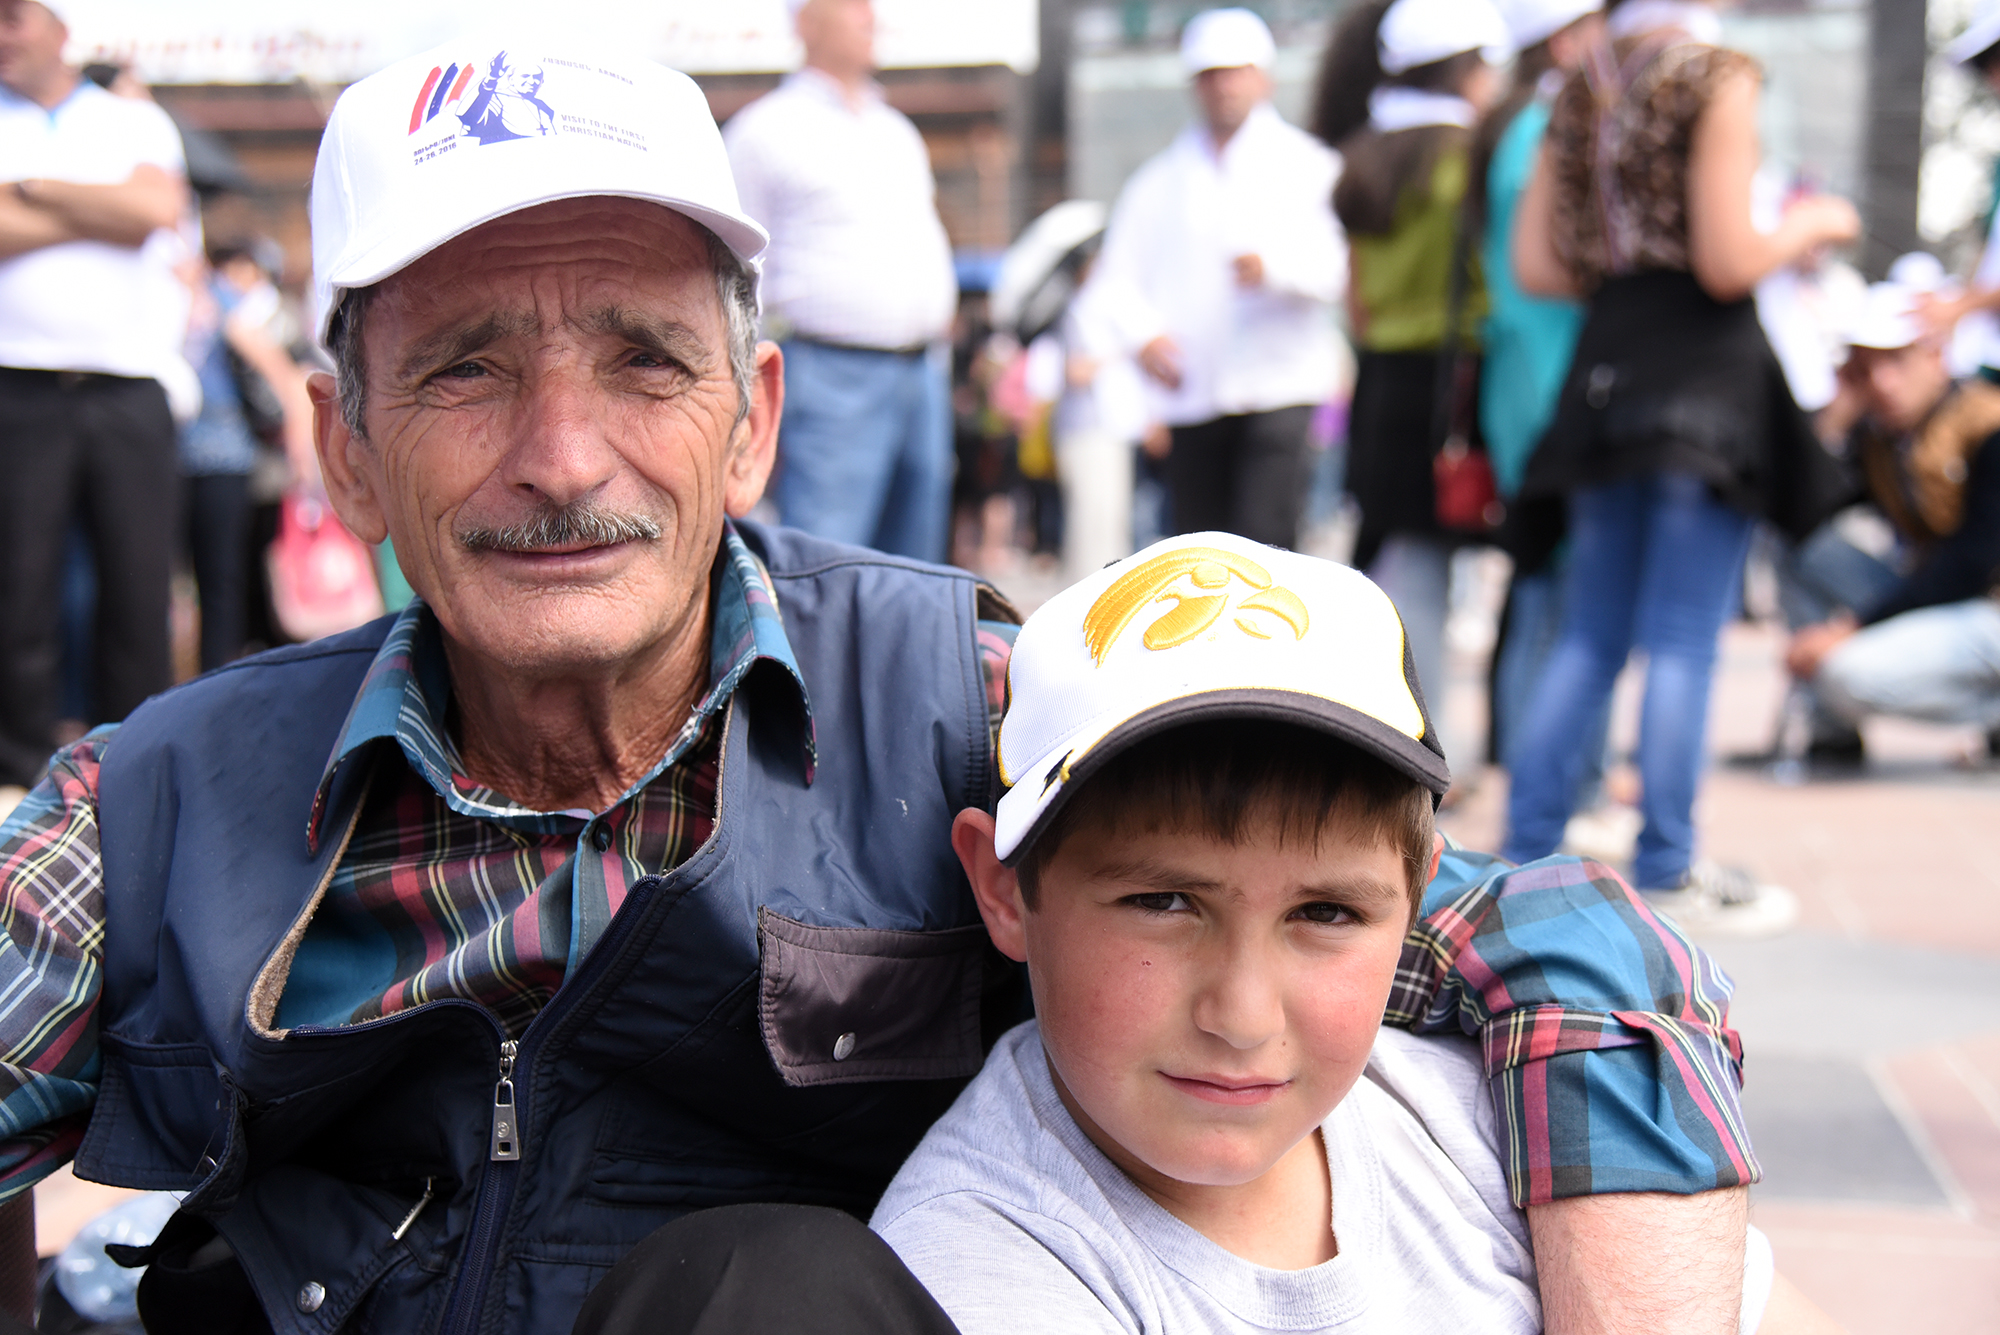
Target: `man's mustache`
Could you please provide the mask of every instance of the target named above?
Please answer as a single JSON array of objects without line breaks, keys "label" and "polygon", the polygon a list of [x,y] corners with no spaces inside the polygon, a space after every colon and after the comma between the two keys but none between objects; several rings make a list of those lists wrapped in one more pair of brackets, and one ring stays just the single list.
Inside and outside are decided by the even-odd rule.
[{"label": "man's mustache", "polygon": [[631,541],[657,541],[662,535],[661,525],[649,517],[604,509],[584,500],[560,507],[547,506],[525,521],[503,527],[474,527],[461,530],[456,537],[465,550],[525,553],[582,546],[608,546]]}]

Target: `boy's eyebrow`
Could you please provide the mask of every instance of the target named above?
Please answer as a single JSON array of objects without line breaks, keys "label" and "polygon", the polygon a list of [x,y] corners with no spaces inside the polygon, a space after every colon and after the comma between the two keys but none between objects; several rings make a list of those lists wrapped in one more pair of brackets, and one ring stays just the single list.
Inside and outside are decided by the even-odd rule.
[{"label": "boy's eyebrow", "polygon": [[[1228,884],[1192,872],[1146,859],[1109,863],[1098,868],[1095,874],[1104,879],[1149,887],[1158,891],[1184,893],[1226,891]],[[1399,902],[1407,898],[1408,888],[1365,874],[1349,877],[1334,877],[1296,888],[1292,893],[1293,903],[1308,903],[1326,899]]]}]

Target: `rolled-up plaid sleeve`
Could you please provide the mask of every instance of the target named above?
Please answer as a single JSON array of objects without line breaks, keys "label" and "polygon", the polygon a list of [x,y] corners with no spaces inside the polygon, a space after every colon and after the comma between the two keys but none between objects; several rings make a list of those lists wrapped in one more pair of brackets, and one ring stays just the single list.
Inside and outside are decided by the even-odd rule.
[{"label": "rolled-up plaid sleeve", "polygon": [[1497,858],[1451,846],[1425,896],[1422,916],[1406,941],[1385,1020],[1418,1032],[1461,1032],[1480,1038],[1498,1116],[1512,1197],[1521,1207],[1574,1196],[1631,1191],[1695,1192],[1755,1183],[1761,1175],[1740,1110],[1742,1044],[1726,1020],[1732,985],[1713,960],[1644,904],[1613,871],[1597,863],[1557,856],[1516,867]]},{"label": "rolled-up plaid sleeve", "polygon": [[0,825],[0,1201],[11,1199],[69,1160],[76,1151],[97,1092],[100,1064],[97,1040],[104,911],[97,800],[99,761],[112,729],[106,727],[57,753],[48,775]]}]

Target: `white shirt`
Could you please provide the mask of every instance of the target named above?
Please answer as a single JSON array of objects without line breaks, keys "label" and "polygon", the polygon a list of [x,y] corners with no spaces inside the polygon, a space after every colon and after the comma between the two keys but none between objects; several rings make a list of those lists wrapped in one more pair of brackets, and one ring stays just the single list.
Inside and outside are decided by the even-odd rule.
[{"label": "white shirt", "polygon": [[871,1222],[966,1335],[1242,1335],[1270,1331],[1397,1335],[1534,1335],[1542,1326],[1526,1217],[1510,1201],[1476,1044],[1382,1029],[1365,1075],[1323,1124],[1337,1256],[1303,1271],[1270,1270],[1229,1253],[1148,1198],[1088,1140],[1059,1101],[1032,1020],[1000,1039],[981,1073],[906,1160]]},{"label": "white shirt", "polygon": [[[1105,435],[1130,443],[1141,439],[1149,423],[1147,397],[1141,372],[1130,356],[1117,348],[1093,302],[1078,294],[1056,328],[1040,336],[1029,346],[1025,375],[1027,391],[1033,399],[1055,405],[1052,425],[1058,449],[1066,438],[1087,435]],[[1095,374],[1087,385],[1076,387],[1068,383],[1068,360],[1080,356],[1097,363]]]},{"label": "white shirt", "polygon": [[[1158,415],[1171,425],[1189,425],[1225,415],[1326,402],[1337,391],[1337,350],[1334,308],[1346,281],[1346,243],[1330,205],[1340,158],[1315,138],[1287,123],[1267,104],[1255,109],[1217,155],[1208,129],[1194,124],[1135,173],[1120,194],[1092,280],[1126,351],[1134,353],[1160,334],[1171,335],[1183,354],[1183,382],[1178,392],[1158,388]],[[1253,252],[1264,262],[1264,283],[1253,290],[1237,286],[1231,261]]]},{"label": "white shirt", "polygon": [[935,186],[924,141],[912,123],[870,86],[856,110],[833,78],[809,66],[787,77],[777,89],[743,108],[726,125],[723,134],[743,209],[769,231],[761,291],[767,329],[861,347],[906,348],[943,338],[949,330],[957,295],[950,245],[935,207]]},{"label": "white shirt", "polygon": [[[171,269],[179,245],[171,230],[161,228],[138,249],[90,240],[45,247],[0,262],[0,367],[86,371],[154,378],[179,357],[186,316],[187,293]],[[153,165],[176,175],[185,175],[182,141],[171,119],[151,102],[117,97],[85,79],[62,104],[50,111],[0,85],[0,181],[46,179],[85,184],[121,184],[141,165]]]}]

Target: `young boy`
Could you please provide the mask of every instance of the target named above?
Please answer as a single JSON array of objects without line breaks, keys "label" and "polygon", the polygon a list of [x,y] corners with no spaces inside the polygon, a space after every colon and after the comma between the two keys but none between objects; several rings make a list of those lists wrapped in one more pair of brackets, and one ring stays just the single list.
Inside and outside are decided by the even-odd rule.
[{"label": "young boy", "polygon": [[[1431,817],[1450,781],[1391,602],[1366,578],[1347,568],[1212,532],[1165,541],[1066,590],[1029,619],[1014,646],[1000,749],[1006,791],[994,815],[965,810],[953,838],[996,946],[1029,967],[1038,1017],[1002,1038],[980,1074],[909,1159],[881,1202],[872,1222],[964,1332],[1540,1331],[1541,1317],[1526,1217],[1510,1203],[1476,1047],[1380,1028],[1405,936],[1442,848]],[[1754,1330],[1771,1284],[1770,1249],[1753,1235],[1744,1328]]]}]

